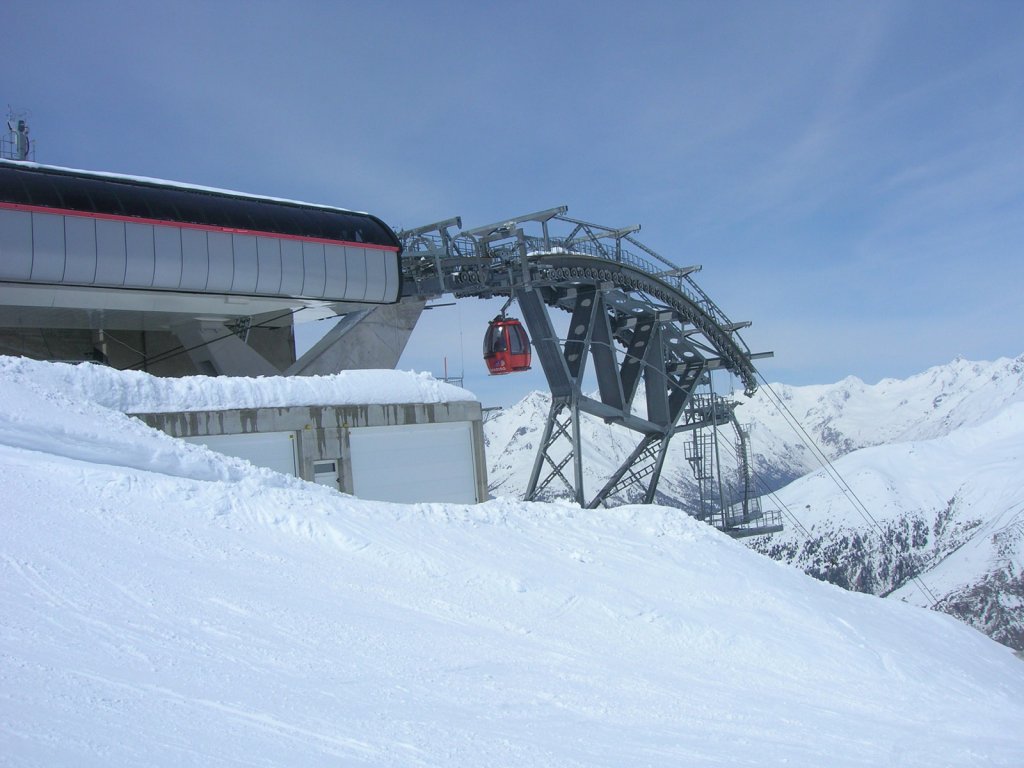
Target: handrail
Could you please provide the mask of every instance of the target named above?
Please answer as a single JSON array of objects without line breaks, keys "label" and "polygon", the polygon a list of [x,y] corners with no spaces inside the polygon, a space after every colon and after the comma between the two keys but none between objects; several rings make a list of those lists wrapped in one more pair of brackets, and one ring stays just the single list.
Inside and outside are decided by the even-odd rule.
[{"label": "handrail", "polygon": [[[512,218],[505,223],[448,234],[447,227],[424,227],[408,232],[416,235],[405,240],[403,260],[412,283],[433,273],[447,291],[446,278],[457,271],[474,267],[504,268],[518,262],[524,245],[527,260],[553,255],[578,255],[625,266],[647,275],[681,296],[709,319],[716,326],[710,331],[746,359],[732,361],[743,369],[743,377],[748,393],[756,389],[749,347],[736,330],[744,325],[732,323],[718,305],[705,293],[691,276],[697,267],[681,268],[635,239],[632,235],[640,227],[612,228],[585,222],[566,216],[563,206],[538,213]],[[575,225],[569,238],[553,235],[548,231],[548,224],[555,221]],[[543,237],[524,233],[518,226],[530,222],[539,222],[544,228]],[[625,242],[642,251],[643,255],[621,246]],[[614,239],[614,247],[607,247],[599,240]],[[445,263],[446,274],[442,271],[441,260]],[[480,286],[492,291],[495,286]],[[449,225],[454,219],[442,223]]]}]

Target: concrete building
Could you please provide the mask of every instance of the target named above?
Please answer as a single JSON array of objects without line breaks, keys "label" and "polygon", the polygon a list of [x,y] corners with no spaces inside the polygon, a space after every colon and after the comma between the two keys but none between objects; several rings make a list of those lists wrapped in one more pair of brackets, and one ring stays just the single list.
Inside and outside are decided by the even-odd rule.
[{"label": "concrete building", "polygon": [[214,450],[367,499],[407,503],[422,502],[477,503],[487,498],[487,481],[480,402],[451,402],[287,407],[134,414],[146,423],[173,436],[205,445]]}]

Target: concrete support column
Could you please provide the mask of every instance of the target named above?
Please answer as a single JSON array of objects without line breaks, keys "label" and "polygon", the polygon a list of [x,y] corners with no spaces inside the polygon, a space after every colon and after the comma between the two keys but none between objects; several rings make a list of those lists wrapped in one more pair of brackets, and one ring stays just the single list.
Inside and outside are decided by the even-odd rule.
[{"label": "concrete support column", "polygon": [[285,371],[285,375],[325,375],[353,369],[395,369],[425,304],[426,300],[406,300],[396,304],[379,306],[355,311],[344,316],[335,327],[305,354]]}]

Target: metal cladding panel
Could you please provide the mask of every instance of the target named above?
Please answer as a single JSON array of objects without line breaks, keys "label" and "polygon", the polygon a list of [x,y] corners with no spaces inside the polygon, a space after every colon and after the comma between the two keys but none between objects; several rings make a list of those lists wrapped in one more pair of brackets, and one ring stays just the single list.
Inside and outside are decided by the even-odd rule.
[{"label": "metal cladding panel", "polygon": [[274,238],[258,237],[256,241],[257,245],[257,275],[256,292],[263,294],[275,294],[281,291],[281,281],[282,273],[280,240]]},{"label": "metal cladding panel", "polygon": [[324,297],[324,292],[326,275],[324,245],[320,243],[302,242],[304,275],[302,291],[302,295],[310,297]]},{"label": "metal cladding panel", "polygon": [[349,433],[354,494],[360,498],[403,503],[429,502],[478,503],[474,458],[472,426],[469,422],[442,423],[356,428]]},{"label": "metal cladding panel", "polygon": [[342,299],[346,297],[347,283],[347,276],[345,250],[342,246],[325,245],[325,256],[326,277],[325,286],[325,298],[334,299],[332,298]]},{"label": "metal cladding panel", "polygon": [[302,243],[291,240],[283,240],[280,242],[282,271],[281,284],[281,293],[285,295],[297,296],[302,294],[303,282],[303,260]]},{"label": "metal cladding panel", "polygon": [[32,241],[33,245],[31,279],[35,281],[58,282],[62,281],[64,276],[65,260],[64,225],[62,216],[43,214],[32,214]]},{"label": "metal cladding panel", "polygon": [[256,466],[265,467],[284,474],[297,475],[295,432],[258,432],[252,433],[182,437],[188,442],[204,445],[213,450],[224,455],[240,458],[248,461]]},{"label": "metal cladding panel", "polygon": [[234,259],[234,271],[232,285],[232,291],[238,293],[254,293],[258,282],[258,262],[256,236],[233,234],[231,240]]},{"label": "metal cladding panel", "polygon": [[348,281],[346,298],[355,301],[363,300],[366,294],[366,252],[364,248],[345,247]]},{"label": "metal cladding panel", "polygon": [[30,213],[17,211],[0,210],[0,279],[25,280],[30,279],[32,268],[32,217]]},{"label": "metal cladding panel", "polygon": [[386,288],[385,253],[374,249],[363,249],[365,254],[366,272],[366,288],[364,299],[370,301],[383,301],[386,294]]},{"label": "metal cladding panel", "polygon": [[68,216],[65,220],[65,237],[66,259],[64,282],[82,285],[91,285],[95,283],[97,263],[97,250],[95,221],[87,218]]},{"label": "metal cladding panel", "polygon": [[[54,180],[48,175],[25,201],[13,204],[29,206],[32,210],[0,209],[0,280],[32,281],[40,284],[298,297],[339,301],[391,303],[397,300],[401,281],[398,253],[390,248],[390,229],[376,233],[389,247],[365,247],[348,239],[364,239],[370,230],[336,228],[340,221],[380,225],[373,217],[259,203],[260,217],[235,198],[213,196],[213,202],[180,190],[139,191],[146,185],[113,185],[94,178],[88,194],[58,173],[68,186],[62,194],[47,185]],[[274,226],[283,215],[291,228],[316,234],[263,234],[245,227]],[[218,230],[210,217],[230,214],[238,229]],[[208,217],[202,221],[186,218],[198,211]],[[186,198],[194,207],[175,207]],[[339,236],[348,242],[334,242]]]},{"label": "metal cladding panel", "polygon": [[106,286],[124,286],[126,267],[125,226],[122,221],[96,220],[97,257],[96,284]]},{"label": "metal cladding panel", "polygon": [[398,301],[400,289],[401,291],[400,280],[399,259],[398,252],[388,252],[384,253],[384,257],[386,285],[384,300],[391,302]]},{"label": "metal cladding panel", "polygon": [[208,281],[209,269],[209,258],[207,244],[207,233],[201,230],[182,229],[181,236],[182,270],[180,289],[206,291]]},{"label": "metal cladding panel", "polygon": [[141,224],[126,223],[125,228],[127,260],[126,264],[125,285],[133,287],[152,287],[154,283],[155,265],[155,255],[153,226]]},{"label": "metal cladding panel", "polygon": [[401,278],[396,235],[375,216],[231,193],[190,189],[179,185],[55,168],[0,166],[0,186],[4,196],[0,213],[0,279],[43,284],[162,290],[389,303],[397,301]]},{"label": "metal cladding panel", "polygon": [[232,247],[232,235],[226,233],[209,231],[207,235],[209,259],[209,275],[206,287],[208,291],[227,293],[231,291],[234,271],[234,257]]},{"label": "metal cladding panel", "polygon": [[155,259],[153,283],[154,287],[172,289],[180,288],[182,273],[182,253],[181,230],[173,227],[161,226],[153,226]]}]

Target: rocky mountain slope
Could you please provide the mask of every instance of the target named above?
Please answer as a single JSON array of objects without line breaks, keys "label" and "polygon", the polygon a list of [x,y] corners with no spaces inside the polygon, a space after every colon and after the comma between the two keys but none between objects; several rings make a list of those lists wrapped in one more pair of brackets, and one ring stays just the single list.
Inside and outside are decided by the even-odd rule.
[{"label": "rocky mountain slope", "polygon": [[775,495],[804,526],[789,525],[782,533],[750,541],[752,547],[776,559],[792,563],[809,574],[850,589],[902,599],[950,613],[1014,648],[1024,650],[1024,463],[1024,404],[1016,403],[980,426],[960,428],[935,439],[897,443],[856,451],[834,462],[834,472],[819,471],[796,481]]}]

